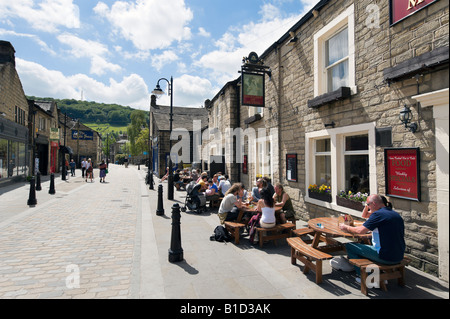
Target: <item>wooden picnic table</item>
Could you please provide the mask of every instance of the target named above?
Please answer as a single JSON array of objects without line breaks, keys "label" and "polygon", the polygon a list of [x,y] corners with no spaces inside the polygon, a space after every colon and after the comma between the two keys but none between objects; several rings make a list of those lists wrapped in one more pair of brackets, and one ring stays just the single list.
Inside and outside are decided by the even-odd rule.
[{"label": "wooden picnic table", "polygon": [[[339,237],[360,239],[366,242],[371,239],[372,235],[371,233],[363,234],[359,234],[351,233],[344,231],[339,228],[338,218],[332,217],[322,217],[318,218],[312,219],[308,221],[308,227],[314,231],[314,238],[311,245],[313,248],[318,249],[325,252],[330,252],[339,250],[343,250],[343,245],[333,239]],[[364,223],[355,220],[355,226],[361,225]],[[319,247],[319,242],[326,242],[327,245]]]}]

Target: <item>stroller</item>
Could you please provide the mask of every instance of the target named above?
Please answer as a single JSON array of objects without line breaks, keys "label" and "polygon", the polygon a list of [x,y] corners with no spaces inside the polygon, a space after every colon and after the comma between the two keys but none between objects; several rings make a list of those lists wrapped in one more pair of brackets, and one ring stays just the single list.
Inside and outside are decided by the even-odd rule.
[{"label": "stroller", "polygon": [[195,213],[200,214],[204,212],[206,212],[207,208],[206,207],[206,198],[204,194],[199,192],[198,190],[200,189],[201,185],[194,182],[190,182],[186,188],[187,195],[185,201],[185,205],[181,209],[181,211],[186,212],[187,210],[195,212]]}]

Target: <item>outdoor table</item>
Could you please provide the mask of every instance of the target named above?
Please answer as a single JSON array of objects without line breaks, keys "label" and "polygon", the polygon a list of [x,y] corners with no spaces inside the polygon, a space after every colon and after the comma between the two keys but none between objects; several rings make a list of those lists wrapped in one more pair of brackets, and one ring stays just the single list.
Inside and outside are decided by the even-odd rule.
[{"label": "outdoor table", "polygon": [[[362,240],[367,242],[371,239],[372,235],[371,233],[363,234],[359,234],[351,233],[344,231],[339,228],[338,222],[338,218],[330,217],[323,217],[319,218],[311,219],[308,223],[308,227],[314,231],[314,237],[311,246],[316,249],[326,252],[330,252],[344,250],[343,244],[342,244],[332,238],[340,237],[349,238],[354,238]],[[355,221],[355,226],[362,225],[362,222]],[[319,246],[320,241],[326,242],[325,246]]]}]

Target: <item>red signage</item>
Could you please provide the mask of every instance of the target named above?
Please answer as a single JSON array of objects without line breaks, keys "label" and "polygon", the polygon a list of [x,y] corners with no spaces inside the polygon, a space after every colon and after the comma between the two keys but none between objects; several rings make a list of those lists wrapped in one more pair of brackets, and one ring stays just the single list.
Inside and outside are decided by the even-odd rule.
[{"label": "red signage", "polygon": [[392,25],[402,20],[418,11],[435,2],[439,0],[390,0],[391,21],[391,25]]},{"label": "red signage", "polygon": [[413,200],[420,201],[420,148],[396,148],[394,149],[385,149],[385,167],[386,189],[386,195],[396,197]]}]

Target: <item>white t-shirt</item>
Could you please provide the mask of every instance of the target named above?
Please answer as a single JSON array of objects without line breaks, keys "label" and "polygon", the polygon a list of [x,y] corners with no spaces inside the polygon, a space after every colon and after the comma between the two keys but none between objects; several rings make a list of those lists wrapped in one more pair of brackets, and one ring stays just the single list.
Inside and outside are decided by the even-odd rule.
[{"label": "white t-shirt", "polygon": [[262,213],[261,222],[268,224],[275,223],[276,223],[275,212],[275,207],[262,207],[261,209]]},{"label": "white t-shirt", "polygon": [[221,180],[219,184],[219,190],[223,193],[221,194],[226,194],[226,193],[229,189],[230,187],[231,189],[231,183],[227,180]]},{"label": "white t-shirt", "polygon": [[237,201],[237,197],[233,194],[229,194],[225,196],[222,201],[219,209],[218,214],[222,214],[230,212],[233,208],[234,207],[234,203]]},{"label": "white t-shirt", "polygon": [[81,164],[82,168],[86,168],[87,161],[82,161]]}]

